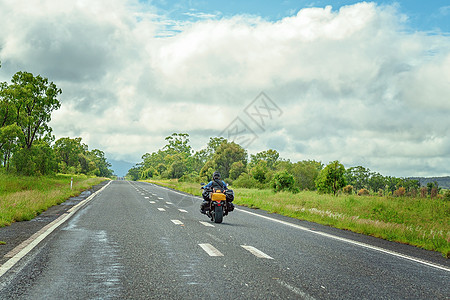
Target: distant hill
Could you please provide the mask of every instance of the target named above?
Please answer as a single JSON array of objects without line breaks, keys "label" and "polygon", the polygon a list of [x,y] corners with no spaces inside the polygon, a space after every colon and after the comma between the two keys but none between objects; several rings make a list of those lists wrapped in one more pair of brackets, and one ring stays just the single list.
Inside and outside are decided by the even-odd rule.
[{"label": "distant hill", "polygon": [[112,166],[111,168],[114,172],[113,173],[119,177],[123,177],[127,174],[128,170],[132,168],[135,164],[136,163],[129,163],[131,162],[112,160],[108,160],[109,164],[110,162]]},{"label": "distant hill", "polygon": [[430,182],[435,183],[433,182],[437,182],[439,188],[440,187],[446,189],[450,189],[450,176],[445,176],[447,177],[410,177],[410,179],[417,180],[418,180],[421,186],[428,186],[426,185]]}]

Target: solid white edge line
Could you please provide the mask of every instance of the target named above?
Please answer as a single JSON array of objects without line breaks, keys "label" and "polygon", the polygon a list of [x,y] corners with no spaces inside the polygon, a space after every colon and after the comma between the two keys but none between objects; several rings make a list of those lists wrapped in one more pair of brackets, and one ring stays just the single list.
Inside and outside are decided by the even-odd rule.
[{"label": "solid white edge line", "polygon": [[252,246],[242,245],[240,246],[244,248],[244,249],[248,251],[254,255],[259,258],[273,259],[273,258],[256,248]]},{"label": "solid white edge line", "polygon": [[222,253],[213,246],[210,244],[207,243],[203,244],[198,244],[208,255],[213,256],[225,256]]},{"label": "solid white edge line", "polygon": [[67,212],[57,219],[49,224],[54,224],[47,229],[44,233],[39,236],[10,259],[0,266],[0,278],[10,269],[22,258],[27,254],[52,232],[62,224],[65,222],[75,213],[82,207],[90,201],[99,193],[109,185],[113,181],[109,181],[106,185],[96,192],[95,192],[87,198],[71,208]]},{"label": "solid white edge line", "polygon": [[275,222],[292,227],[305,231],[319,235],[337,240],[359,246],[365,248],[381,252],[412,261],[425,265],[446,271],[450,272],[450,268],[419,259],[409,256],[405,255],[389,250],[367,244],[336,236],[322,232],[309,229],[305,227],[269,217],[258,214],[244,210],[240,209],[235,209],[235,210],[259,217]]},{"label": "solid white edge line", "polygon": [[174,224],[179,225],[183,225],[183,223],[179,220],[171,220]]}]

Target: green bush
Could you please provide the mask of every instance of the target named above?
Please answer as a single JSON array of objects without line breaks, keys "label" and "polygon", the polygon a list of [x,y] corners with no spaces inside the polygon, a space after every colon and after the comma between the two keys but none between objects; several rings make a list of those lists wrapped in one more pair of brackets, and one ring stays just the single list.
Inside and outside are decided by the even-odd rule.
[{"label": "green bush", "polygon": [[450,190],[447,190],[444,194],[444,200],[449,201],[450,201]]},{"label": "green bush", "polygon": [[262,188],[262,185],[252,176],[246,173],[242,173],[237,179],[233,181],[233,185],[234,187],[243,188],[247,188],[251,189],[256,188]]},{"label": "green bush", "polygon": [[193,173],[186,174],[182,176],[177,180],[180,182],[186,182],[195,183],[199,183],[201,180],[197,172],[191,172]]},{"label": "green bush", "polygon": [[54,173],[57,167],[57,164],[54,153],[50,146],[46,143],[37,141],[31,148],[25,148],[21,149],[15,153],[12,159],[13,166],[18,174],[29,176],[34,175],[48,175]]},{"label": "green bush", "polygon": [[285,191],[289,191],[294,193],[298,193],[299,192],[299,188],[295,186],[295,180],[293,175],[288,173],[287,171],[282,171],[275,174],[271,182],[271,188],[276,192]]}]

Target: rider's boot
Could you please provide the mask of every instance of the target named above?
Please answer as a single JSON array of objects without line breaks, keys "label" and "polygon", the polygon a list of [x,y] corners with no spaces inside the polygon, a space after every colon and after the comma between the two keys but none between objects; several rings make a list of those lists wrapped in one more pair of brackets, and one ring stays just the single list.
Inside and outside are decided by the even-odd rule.
[{"label": "rider's boot", "polygon": [[206,214],[207,207],[209,203],[209,202],[204,200],[201,205],[200,207],[200,211],[202,214]]}]

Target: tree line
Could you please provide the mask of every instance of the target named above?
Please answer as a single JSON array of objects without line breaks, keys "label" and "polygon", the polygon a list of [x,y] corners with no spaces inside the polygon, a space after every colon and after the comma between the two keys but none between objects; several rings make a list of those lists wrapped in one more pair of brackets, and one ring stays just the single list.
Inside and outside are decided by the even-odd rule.
[{"label": "tree line", "polygon": [[[165,138],[167,144],[156,152],[143,154],[142,161],[128,171],[127,178],[131,180],[160,179],[176,179],[180,181],[199,182],[206,182],[210,180],[214,171],[219,171],[226,182],[236,187],[267,189],[272,189],[276,191],[283,191],[297,192],[301,190],[315,190],[321,193],[331,193],[336,195],[340,193],[352,193],[361,195],[370,194],[376,194],[400,196],[424,196],[418,180],[385,176],[361,166],[346,168],[338,161],[331,162],[326,166],[319,161],[307,160],[292,162],[288,159],[283,159],[276,150],[270,149],[249,156],[246,150],[239,145],[222,137],[211,137],[208,143],[202,150],[194,151],[190,145],[189,133],[174,133]],[[436,183],[425,188],[426,192],[425,196],[434,195],[440,191]]]},{"label": "tree line", "polygon": [[52,134],[52,129],[49,125],[52,112],[60,108],[61,104],[58,98],[62,91],[54,83],[39,75],[35,76],[31,73],[21,71],[14,74],[10,83],[0,82],[0,168],[9,173],[14,173],[22,175],[45,175],[57,173],[83,174],[109,177],[113,175],[104,153],[100,150],[96,149],[89,151],[88,146],[82,143],[80,138],[61,138],[56,141]]}]

